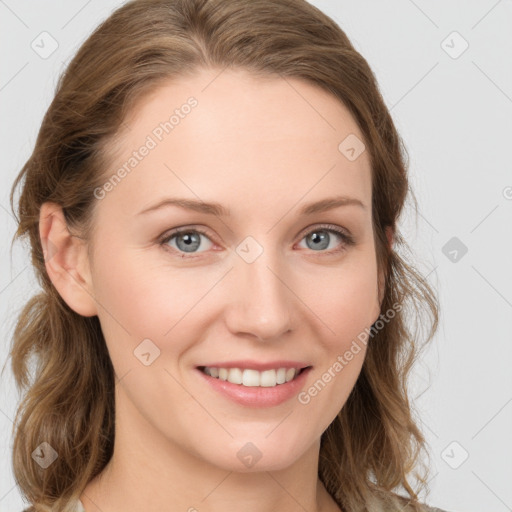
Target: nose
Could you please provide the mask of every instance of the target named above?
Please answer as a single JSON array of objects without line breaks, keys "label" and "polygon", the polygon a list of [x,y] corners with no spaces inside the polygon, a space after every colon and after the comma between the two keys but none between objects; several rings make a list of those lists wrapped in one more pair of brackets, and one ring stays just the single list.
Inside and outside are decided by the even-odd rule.
[{"label": "nose", "polygon": [[226,314],[226,322],[229,329],[234,335],[250,335],[261,341],[268,341],[277,340],[285,335],[292,327],[293,294],[290,290],[286,278],[287,274],[281,270],[283,266],[278,264],[276,259],[267,257],[265,251],[261,256],[251,263],[248,263],[242,259],[236,260],[235,268],[230,273],[230,281],[231,285],[229,289],[230,299]]}]

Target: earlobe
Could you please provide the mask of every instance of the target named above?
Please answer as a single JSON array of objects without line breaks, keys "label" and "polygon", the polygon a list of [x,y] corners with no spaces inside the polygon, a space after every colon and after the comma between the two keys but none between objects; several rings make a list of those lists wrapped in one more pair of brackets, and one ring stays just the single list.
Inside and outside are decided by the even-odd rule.
[{"label": "earlobe", "polygon": [[97,315],[97,304],[94,298],[86,244],[80,239],[70,233],[61,207],[54,203],[46,202],[41,206],[39,220],[39,233],[45,260],[45,265],[48,275],[59,294],[72,310],[81,315],[87,317]]}]

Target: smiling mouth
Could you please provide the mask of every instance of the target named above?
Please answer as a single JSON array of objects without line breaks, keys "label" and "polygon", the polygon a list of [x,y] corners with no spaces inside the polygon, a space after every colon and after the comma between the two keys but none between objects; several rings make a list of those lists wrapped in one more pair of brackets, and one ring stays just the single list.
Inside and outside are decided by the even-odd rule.
[{"label": "smiling mouth", "polygon": [[308,366],[303,368],[278,368],[261,371],[253,369],[227,368],[200,366],[197,368],[207,375],[213,378],[248,387],[273,387],[285,384],[295,379],[303,372],[312,366]]}]

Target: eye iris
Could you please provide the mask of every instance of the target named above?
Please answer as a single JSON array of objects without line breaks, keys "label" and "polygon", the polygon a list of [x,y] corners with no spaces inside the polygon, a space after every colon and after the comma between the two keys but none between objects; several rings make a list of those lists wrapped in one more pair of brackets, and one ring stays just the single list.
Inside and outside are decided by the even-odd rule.
[{"label": "eye iris", "polygon": [[[190,233],[185,233],[177,235],[176,239],[176,243],[179,249],[188,252],[192,252],[197,249],[200,244],[200,234],[194,233],[188,232]],[[184,241],[186,245],[180,248],[180,240]]]},{"label": "eye iris", "polygon": [[[317,248],[324,249],[328,247],[329,243],[329,234],[325,231],[316,231],[312,233],[306,239],[310,238],[315,241],[315,244],[308,248]],[[327,243],[322,246],[322,242],[324,242],[327,241]],[[320,242],[320,244],[318,243],[316,242]],[[309,247],[309,242],[308,245]]]},{"label": "eye iris", "polygon": [[[199,231],[191,230],[193,231],[185,231],[177,232],[168,239],[167,243],[176,238],[176,243],[178,250],[189,253],[196,251],[200,245],[202,233]],[[305,237],[307,245],[310,249],[318,249],[323,250],[329,247],[330,237],[333,231],[328,229],[318,229],[318,230],[311,232]],[[334,234],[341,235],[335,231]],[[310,241],[311,238],[312,244]]]}]

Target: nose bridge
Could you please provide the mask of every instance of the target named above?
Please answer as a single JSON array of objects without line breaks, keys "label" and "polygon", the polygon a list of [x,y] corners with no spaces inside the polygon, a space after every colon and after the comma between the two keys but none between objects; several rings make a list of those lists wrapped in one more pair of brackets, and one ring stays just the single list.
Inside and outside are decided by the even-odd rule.
[{"label": "nose bridge", "polygon": [[245,241],[238,245],[235,256],[235,266],[232,277],[233,281],[231,307],[228,315],[229,327],[234,333],[241,332],[252,334],[262,340],[278,337],[288,331],[291,326],[291,299],[290,292],[285,284],[286,278],[282,270],[284,266],[280,264],[279,256],[275,248],[265,248],[249,236]]}]

